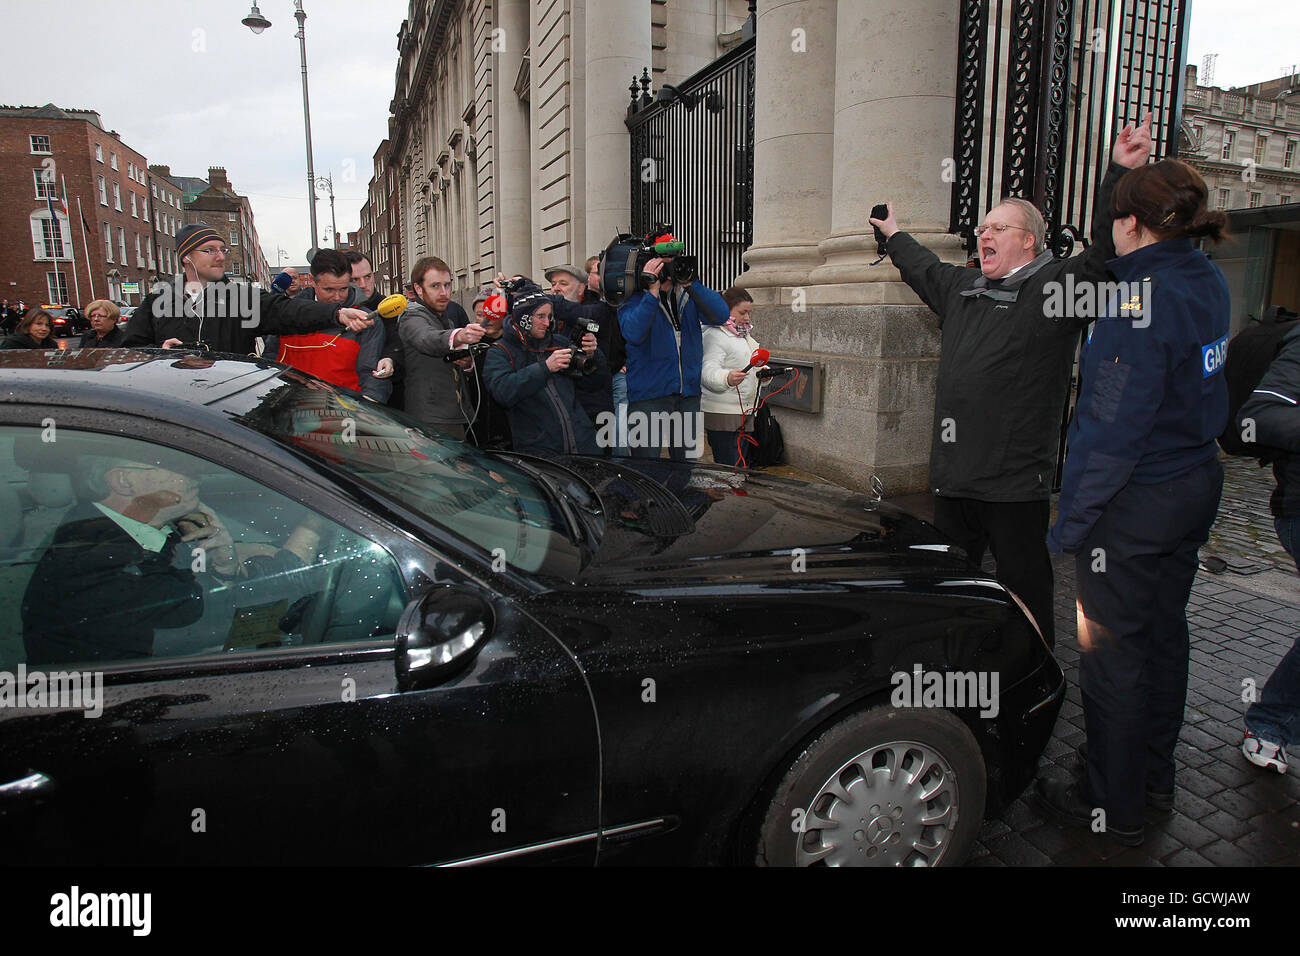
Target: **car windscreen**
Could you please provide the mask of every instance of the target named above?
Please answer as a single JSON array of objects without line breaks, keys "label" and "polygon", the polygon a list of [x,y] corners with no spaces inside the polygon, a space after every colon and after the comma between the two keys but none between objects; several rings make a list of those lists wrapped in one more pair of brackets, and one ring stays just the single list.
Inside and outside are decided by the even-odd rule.
[{"label": "car windscreen", "polygon": [[530,573],[569,578],[580,568],[580,551],[572,540],[566,520],[551,494],[530,475],[502,460],[488,457],[472,446],[433,433],[412,417],[361,398],[339,393],[326,384],[285,373],[269,391],[251,390],[230,396],[222,403],[236,413],[236,419],[278,442],[324,462],[404,506],[419,513],[482,550],[482,557],[500,571],[507,565]]}]

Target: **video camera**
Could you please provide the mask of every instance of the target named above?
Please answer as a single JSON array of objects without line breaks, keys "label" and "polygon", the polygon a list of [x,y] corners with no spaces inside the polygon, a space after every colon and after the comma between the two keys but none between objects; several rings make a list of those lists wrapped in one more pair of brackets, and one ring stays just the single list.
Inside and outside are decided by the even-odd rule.
[{"label": "video camera", "polygon": [[648,290],[660,277],[643,271],[648,262],[656,258],[668,259],[661,275],[682,286],[694,280],[698,274],[697,256],[684,254],[685,244],[671,235],[671,225],[666,224],[651,230],[647,237],[637,237],[630,234],[621,234],[601,253],[599,268],[601,290],[604,301],[614,306],[619,306],[637,292]]}]

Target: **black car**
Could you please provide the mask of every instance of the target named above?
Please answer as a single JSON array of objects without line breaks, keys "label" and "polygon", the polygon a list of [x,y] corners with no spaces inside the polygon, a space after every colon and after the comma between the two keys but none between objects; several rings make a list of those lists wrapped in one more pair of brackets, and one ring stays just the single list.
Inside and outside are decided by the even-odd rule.
[{"label": "black car", "polygon": [[[841,490],[716,466],[602,458],[547,460],[478,450],[427,432],[414,420],[283,366],[232,356],[109,350],[0,354],[0,703],[0,830],[7,860],[37,863],[469,864],[490,862],[923,865],[961,862],[985,816],[1016,797],[1032,777],[1063,698],[1063,674],[1017,598],[961,559],[931,527],[888,505]],[[992,697],[950,696],[971,675],[987,678]],[[26,708],[13,704],[25,677]]]}]

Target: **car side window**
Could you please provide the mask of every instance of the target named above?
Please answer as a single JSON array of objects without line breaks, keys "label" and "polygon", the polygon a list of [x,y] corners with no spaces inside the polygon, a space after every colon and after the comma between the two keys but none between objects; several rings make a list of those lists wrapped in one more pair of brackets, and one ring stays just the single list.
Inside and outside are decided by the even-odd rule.
[{"label": "car side window", "polygon": [[68,429],[0,426],[0,667],[21,663],[33,666],[119,662],[392,638],[408,596],[395,560],[382,546],[260,483],[207,460],[145,441]]}]

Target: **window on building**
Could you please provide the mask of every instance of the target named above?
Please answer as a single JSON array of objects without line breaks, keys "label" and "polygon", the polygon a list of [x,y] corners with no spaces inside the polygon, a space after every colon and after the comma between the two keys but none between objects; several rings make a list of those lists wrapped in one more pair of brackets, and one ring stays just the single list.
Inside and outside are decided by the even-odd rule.
[{"label": "window on building", "polygon": [[1233,158],[1233,153],[1235,149],[1236,134],[1235,131],[1227,130],[1224,135],[1222,154],[1222,159],[1231,161]]},{"label": "window on building", "polygon": [[161,214],[155,208],[154,219],[154,223],[155,229],[159,231],[163,231],[161,224]]},{"label": "window on building", "polygon": [[135,178],[135,167],[133,163],[128,163],[128,174],[129,176],[134,182]]},{"label": "window on building", "polygon": [[238,232],[232,230],[229,234],[230,236],[230,246],[239,246],[239,236]]},{"label": "window on building", "polygon": [[120,255],[120,261],[124,264],[128,264],[126,237],[124,227],[118,226],[118,232]]},{"label": "window on building", "polygon": [[98,180],[98,186],[101,206],[107,206],[108,202],[105,177],[99,175]]},{"label": "window on building", "polygon": [[122,211],[123,207],[122,207],[120,190],[119,185],[115,182],[113,185],[114,204],[116,211]]},{"label": "window on building", "polygon": [[228,215],[228,222],[237,222],[237,214],[231,211]]},{"label": "window on building", "polygon": [[131,214],[133,218],[139,218],[136,193],[132,192],[130,193],[131,205]]},{"label": "window on building", "polygon": [[103,223],[104,244],[105,252],[105,258],[108,263],[114,263],[113,249],[113,245],[110,225],[107,223]]},{"label": "window on building", "polygon": [[1257,208],[1263,205],[1263,196],[1261,192],[1250,192],[1249,197],[1249,208]]},{"label": "window on building", "polygon": [[135,242],[135,247],[137,266],[144,267],[144,257],[142,251],[141,236],[136,232],[134,236]]},{"label": "window on building", "polygon": [[1254,161],[1256,165],[1263,165],[1267,154],[1268,136],[1259,133],[1256,138]]},{"label": "window on building", "polygon": [[33,169],[35,185],[35,198],[38,200],[44,200],[48,198],[58,198],[55,188],[55,182],[48,176],[45,168]]},{"label": "window on building", "polygon": [[104,163],[102,146],[97,144],[96,143],[95,150],[95,157],[98,162]]},{"label": "window on building", "polygon": [[30,215],[31,232],[33,243],[33,257],[37,260],[67,258],[70,247],[71,230],[63,217],[52,218],[48,210],[41,210]]},{"label": "window on building", "polygon": [[1283,166],[1288,169],[1294,168],[1294,164],[1297,144],[1297,141],[1288,139],[1284,156]]},{"label": "window on building", "polygon": [[1219,198],[1219,209],[1225,209],[1229,208],[1230,198],[1231,193],[1230,189],[1222,188],[1218,190]]},{"label": "window on building", "polygon": [[69,302],[67,282],[67,276],[61,272],[46,272],[48,300],[51,304],[60,304]]},{"label": "window on building", "polygon": [[51,150],[50,136],[44,135],[30,134],[29,138],[30,146],[30,151],[35,154],[49,154]]},{"label": "window on building", "polygon": [[156,184],[150,184],[151,194],[155,201],[158,197],[158,193]]},{"label": "window on building", "polygon": [[115,153],[110,152],[110,165],[113,170],[117,170],[119,169],[117,157]]},{"label": "window on building", "polygon": [[1280,204],[1290,204],[1292,201],[1292,194],[1280,194]]}]

